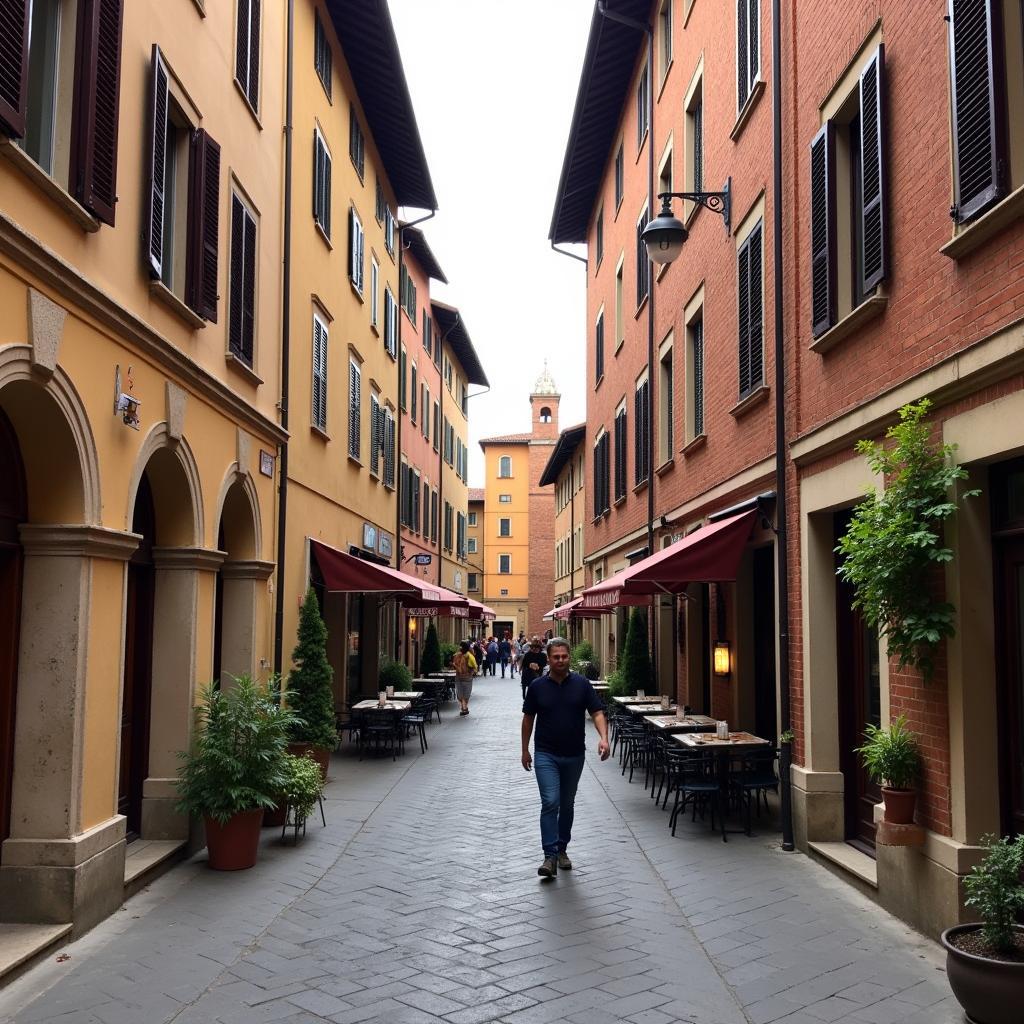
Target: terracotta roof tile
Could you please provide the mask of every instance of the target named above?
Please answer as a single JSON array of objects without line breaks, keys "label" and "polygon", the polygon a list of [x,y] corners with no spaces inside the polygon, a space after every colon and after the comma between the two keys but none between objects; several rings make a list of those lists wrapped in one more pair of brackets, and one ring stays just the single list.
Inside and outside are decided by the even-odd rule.
[{"label": "terracotta roof tile", "polygon": [[485,488],[469,488],[468,495],[468,502],[483,502],[485,499]]},{"label": "terracotta roof tile", "polygon": [[532,433],[520,433],[484,438],[479,441],[480,445],[503,443],[529,443],[533,438]]}]

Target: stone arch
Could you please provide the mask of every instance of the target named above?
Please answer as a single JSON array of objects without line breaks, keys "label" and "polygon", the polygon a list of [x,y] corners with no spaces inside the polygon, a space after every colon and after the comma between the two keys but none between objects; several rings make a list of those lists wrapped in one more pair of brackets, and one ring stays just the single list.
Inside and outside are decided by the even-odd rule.
[{"label": "stone arch", "polygon": [[223,479],[217,501],[217,521],[218,535],[222,526],[227,526],[226,520],[230,522],[229,533],[234,532],[234,536],[227,539],[226,546],[222,546],[218,538],[217,547],[226,552],[229,560],[258,559],[262,558],[262,520],[258,495],[251,474],[241,472],[237,463],[233,463]]},{"label": "stone arch", "polygon": [[[129,484],[125,521],[130,530],[142,474],[152,467],[154,472],[150,474],[150,482],[154,490],[154,498],[164,514],[158,521],[157,543],[162,547],[203,547],[205,535],[203,501],[200,473],[193,453],[186,439],[177,440],[170,437],[166,421],[152,426],[140,447]],[[183,478],[187,486],[186,493],[174,486]]]},{"label": "stone arch", "polygon": [[[59,366],[49,375],[34,369],[31,346],[11,345],[0,348],[0,403],[12,422],[26,467],[30,521],[39,524],[72,523],[98,525],[101,521],[100,474],[95,440],[84,404],[67,374]],[[33,473],[33,465],[41,468]]]}]

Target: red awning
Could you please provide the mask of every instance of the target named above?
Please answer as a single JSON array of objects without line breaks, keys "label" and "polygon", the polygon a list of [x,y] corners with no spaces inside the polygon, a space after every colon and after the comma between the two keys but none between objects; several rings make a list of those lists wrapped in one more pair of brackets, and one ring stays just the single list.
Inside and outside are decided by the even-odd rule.
[{"label": "red awning", "polygon": [[353,593],[366,592],[399,595],[405,595],[418,601],[439,601],[441,596],[437,588],[388,566],[378,564],[358,558],[330,547],[310,538],[310,545],[322,573],[327,591]]},{"label": "red awning", "polygon": [[467,599],[469,607],[469,617],[473,619],[481,620],[494,620],[497,614],[489,607],[473,599]]},{"label": "red awning", "polygon": [[553,617],[555,620],[564,621],[570,618],[599,618],[603,613],[597,609],[590,609],[581,607],[583,596],[581,595],[558,607],[553,610]]},{"label": "red awning", "polygon": [[583,595],[582,608],[587,609],[609,608],[620,605],[640,603],[644,595],[680,593],[692,582],[715,582],[735,580],[740,559],[757,514],[755,509],[706,526],[586,590]]},{"label": "red awning", "polygon": [[438,600],[425,603],[414,597],[402,598],[402,602],[406,607],[406,613],[411,616],[433,616],[438,615],[461,618],[468,618],[470,614],[470,602],[464,596],[434,584],[433,589],[440,593]]}]

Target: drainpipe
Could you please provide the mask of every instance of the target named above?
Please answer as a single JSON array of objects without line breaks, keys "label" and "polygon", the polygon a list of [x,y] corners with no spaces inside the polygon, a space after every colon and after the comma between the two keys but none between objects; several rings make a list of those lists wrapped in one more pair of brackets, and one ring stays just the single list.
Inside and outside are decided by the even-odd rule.
[{"label": "drainpipe", "polygon": [[[773,198],[775,394],[776,502],[777,536],[777,585],[779,626],[778,643],[780,706],[783,733],[791,729],[789,646],[789,562],[788,555],[785,396],[785,372],[783,292],[782,133],[781,58],[781,0],[773,0],[772,10],[773,130]],[[784,743],[780,753],[780,806],[782,821],[782,850],[794,851],[790,774],[791,744]]]},{"label": "drainpipe", "polygon": [[[280,425],[287,432],[289,417],[290,355],[290,310],[292,191],[293,93],[294,81],[293,67],[294,49],[294,0],[288,0],[287,22],[285,152],[282,284],[281,381],[280,412]],[[283,667],[283,647],[288,474],[288,442],[286,438],[279,447],[279,470],[277,561],[277,591],[275,597],[274,653],[273,662],[275,674],[280,675]]]}]

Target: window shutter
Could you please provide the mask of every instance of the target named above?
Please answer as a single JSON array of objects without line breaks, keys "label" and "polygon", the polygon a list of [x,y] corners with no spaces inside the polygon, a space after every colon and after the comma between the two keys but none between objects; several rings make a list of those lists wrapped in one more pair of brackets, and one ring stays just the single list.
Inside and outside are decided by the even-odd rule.
[{"label": "window shutter", "polygon": [[749,15],[747,23],[748,47],[749,58],[747,83],[749,88],[757,78],[759,70],[759,40],[760,18],[760,0],[749,0]]},{"label": "window shutter", "polygon": [[742,109],[748,96],[748,0],[737,0],[737,45],[736,56],[737,78],[737,110]]},{"label": "window shutter", "polygon": [[255,220],[246,211],[245,218],[244,278],[243,301],[243,355],[249,366],[253,366],[254,352],[256,252],[257,237]]},{"label": "window shutter", "polygon": [[349,454],[358,459],[360,455],[361,440],[360,435],[360,419],[361,387],[360,372],[357,366],[350,362],[349,425]]},{"label": "window shutter", "polygon": [[595,333],[595,384],[604,374],[604,315],[602,314],[597,321]]},{"label": "window shutter", "polygon": [[703,191],[703,104],[701,99],[692,110],[693,125],[693,190],[698,192]]},{"label": "window shutter", "polygon": [[749,283],[750,317],[748,339],[750,377],[748,390],[752,390],[763,383],[763,306],[762,283],[762,229],[759,224],[751,234],[748,244],[749,258]]},{"label": "window shutter", "polygon": [[635,423],[634,442],[634,483],[638,484],[644,479],[643,470],[643,434],[644,428],[643,417],[642,386],[636,390],[634,397],[634,419]]},{"label": "window shutter", "polygon": [[834,127],[831,121],[827,121],[811,143],[811,220],[812,332],[816,338],[836,323],[836,215],[834,171],[835,163]]},{"label": "window shutter", "polygon": [[246,93],[251,106],[254,110],[258,109],[259,93],[260,34],[261,20],[261,0],[250,0],[249,38],[248,61],[248,77],[246,83]]},{"label": "window shutter", "polygon": [[750,389],[750,350],[749,346],[750,328],[750,303],[749,240],[741,248],[738,258],[738,335],[739,373],[739,393],[742,398]]},{"label": "window shutter", "polygon": [[[201,128],[192,135],[190,158],[190,183],[188,208],[189,254],[190,258],[188,298],[188,305],[207,321],[217,322],[220,146]],[[242,207],[242,232],[237,237],[241,243],[246,231],[245,220],[250,219]]]},{"label": "window shutter", "polygon": [[594,461],[594,484],[593,507],[593,517],[596,519],[601,513],[601,471],[600,458],[601,442],[599,441],[595,447],[593,455]]},{"label": "window shutter", "polygon": [[954,171],[954,216],[958,223],[966,222],[1004,195],[1007,148],[1002,89],[998,86],[1003,74],[1001,54],[1002,34],[999,18],[999,4],[994,0],[950,0],[950,53],[952,88]]},{"label": "window shutter", "polygon": [[332,168],[331,159],[325,145],[321,141],[322,155],[321,198],[321,223],[324,231],[329,239],[331,235],[331,174]]},{"label": "window shutter", "polygon": [[77,58],[77,76],[72,123],[72,191],[81,204],[103,222],[113,226],[116,200],[116,183],[121,44],[123,12],[122,0],[79,0],[79,46]]},{"label": "window shutter", "polygon": [[350,207],[348,221],[349,240],[348,263],[348,273],[350,280],[354,283],[356,280],[356,260],[357,248],[355,218],[355,211],[353,207]]},{"label": "window shutter", "polygon": [[861,207],[862,213],[861,240],[862,250],[860,294],[866,295],[885,279],[887,272],[886,259],[887,239],[886,182],[884,159],[885,139],[885,97],[884,44],[880,44],[860,79],[861,131]]},{"label": "window shutter", "polygon": [[151,88],[151,137],[150,142],[148,243],[147,248],[151,276],[159,280],[162,276],[163,224],[165,204],[166,142],[167,126],[168,84],[167,72],[158,46],[154,45],[152,51]]},{"label": "window shutter", "polygon": [[[243,319],[242,309],[244,301],[245,262],[243,241],[245,229],[245,209],[238,196],[232,195],[230,275],[229,298],[229,327],[228,331],[229,351],[239,355],[243,349]],[[314,319],[314,365],[316,365],[316,344],[320,324]]]},{"label": "window shutter", "polygon": [[25,135],[28,81],[29,5],[28,0],[0,0],[0,128],[11,137],[19,138]]},{"label": "window shutter", "polygon": [[236,79],[247,93],[249,56],[250,26],[250,4],[254,0],[238,0],[237,9],[236,34]]},{"label": "window shutter", "polygon": [[695,321],[692,328],[693,354],[693,397],[694,411],[693,420],[695,437],[704,433],[704,328],[703,319]]}]

